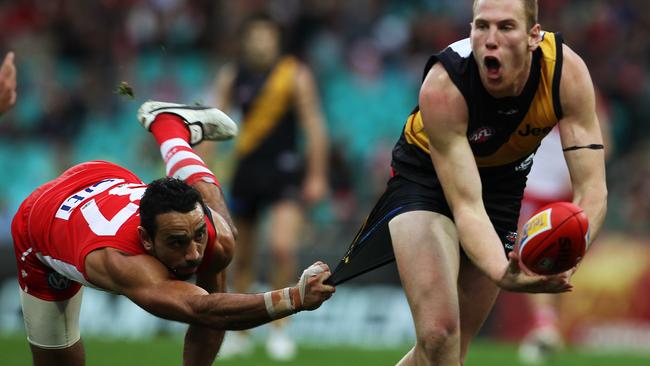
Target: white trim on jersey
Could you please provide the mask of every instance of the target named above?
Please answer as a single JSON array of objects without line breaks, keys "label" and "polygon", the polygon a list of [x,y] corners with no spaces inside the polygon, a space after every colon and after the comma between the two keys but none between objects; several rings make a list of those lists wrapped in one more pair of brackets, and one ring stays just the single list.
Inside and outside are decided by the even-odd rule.
[{"label": "white trim on jersey", "polygon": [[459,54],[460,56],[464,58],[468,57],[471,53],[472,52],[471,43],[469,38],[466,38],[455,42],[448,46],[450,48],[455,52]]},{"label": "white trim on jersey", "polygon": [[39,252],[37,252],[36,255],[39,260],[54,270],[61,275],[72,280],[80,283],[83,285],[95,288],[97,287],[88,282],[80,271],[73,265],[65,262],[61,260],[50,257]]}]

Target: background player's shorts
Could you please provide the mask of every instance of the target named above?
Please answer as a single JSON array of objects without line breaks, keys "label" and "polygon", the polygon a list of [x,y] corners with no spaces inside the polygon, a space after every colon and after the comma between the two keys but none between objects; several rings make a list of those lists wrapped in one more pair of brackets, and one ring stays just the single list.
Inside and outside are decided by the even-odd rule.
[{"label": "background player's shorts", "polygon": [[262,210],[270,205],[283,200],[300,201],[302,186],[302,171],[298,169],[286,170],[276,169],[275,164],[263,164],[256,162],[253,164],[242,164],[237,167],[231,186],[231,193],[229,199],[229,208],[233,216],[248,219],[255,219]]}]

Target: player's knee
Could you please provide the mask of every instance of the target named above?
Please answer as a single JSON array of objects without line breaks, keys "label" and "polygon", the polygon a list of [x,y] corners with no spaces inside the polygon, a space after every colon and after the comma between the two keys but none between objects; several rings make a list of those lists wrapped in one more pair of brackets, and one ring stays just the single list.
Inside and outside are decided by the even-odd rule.
[{"label": "player's knee", "polygon": [[440,323],[428,326],[422,331],[417,334],[417,345],[426,357],[428,360],[434,361],[441,358],[446,358],[446,354],[450,351],[453,351],[454,345],[458,342],[459,336],[459,329],[457,325],[452,323]]}]

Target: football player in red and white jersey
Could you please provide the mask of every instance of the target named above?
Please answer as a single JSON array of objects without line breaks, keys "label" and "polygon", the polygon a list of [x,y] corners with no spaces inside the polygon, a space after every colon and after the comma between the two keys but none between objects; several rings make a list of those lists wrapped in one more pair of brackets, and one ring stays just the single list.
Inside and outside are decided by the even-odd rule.
[{"label": "football player in red and white jersey", "polygon": [[[225,330],[250,328],[304,310],[316,309],[334,293],[334,287],[322,284],[331,275],[326,264],[317,262],[304,271],[296,286],[260,294],[225,294],[225,268],[231,260],[235,249],[236,230],[230,220],[217,179],[191,147],[203,140],[224,140],[237,135],[237,125],[219,109],[150,101],[143,104],[138,112],[138,121],[156,137],[169,176],[146,185],[130,171],[109,162],[93,161],[72,167],[56,179],[39,187],[22,203],[12,223],[12,228],[25,325],[35,365],[84,365],[85,359],[79,328],[79,313],[83,286],[89,286],[126,296],[142,308],[157,316],[190,324],[185,339],[183,358],[186,365],[211,365],[222,342]],[[196,274],[196,285],[182,281]]]}]

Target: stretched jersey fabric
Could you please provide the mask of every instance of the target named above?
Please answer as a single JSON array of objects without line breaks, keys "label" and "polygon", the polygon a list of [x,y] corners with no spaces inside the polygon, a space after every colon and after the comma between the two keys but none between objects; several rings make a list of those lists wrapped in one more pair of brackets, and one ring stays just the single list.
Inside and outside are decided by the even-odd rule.
[{"label": "stretched jersey fabric", "polygon": [[[92,161],[70,168],[58,178],[41,186],[24,201],[11,224],[19,270],[25,270],[25,275],[18,278],[22,288],[26,291],[30,288],[33,295],[49,300],[55,299],[50,294],[34,293],[38,289],[45,289],[44,284],[36,283],[37,276],[29,273],[44,273],[48,271],[33,268],[44,266],[66,278],[88,286],[93,286],[87,279],[84,264],[86,255],[94,250],[105,247],[112,247],[131,255],[139,255],[147,253],[140,241],[137,229],[140,223],[139,212],[139,202],[147,187],[138,177],[126,169],[111,163],[102,161]],[[213,253],[216,234],[212,219],[206,219],[208,230],[208,245],[204,259],[204,264],[208,262]],[[52,288],[52,278],[47,278],[45,283]]]},{"label": "stretched jersey fabric", "polygon": [[[425,77],[433,65],[440,62],[466,101],[469,116],[467,132],[467,138],[473,152],[481,179],[483,202],[490,220],[502,242],[506,253],[513,249],[516,238],[516,228],[527,175],[530,171],[534,154],[544,136],[548,134],[562,117],[559,92],[562,63],[562,41],[559,34],[543,32],[540,47],[533,52],[531,72],[520,96],[494,99],[483,87],[476,62],[472,54],[469,39],[458,41],[430,58],[424,70]],[[328,283],[339,284],[394,260],[388,222],[395,216],[408,211],[423,210],[439,213],[454,219],[430,158],[429,141],[424,129],[419,105],[408,117],[401,135],[393,150],[392,159],[393,176],[390,180],[386,190],[334,271]]]}]

